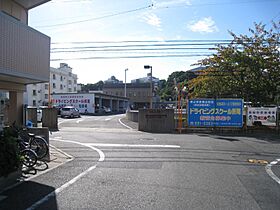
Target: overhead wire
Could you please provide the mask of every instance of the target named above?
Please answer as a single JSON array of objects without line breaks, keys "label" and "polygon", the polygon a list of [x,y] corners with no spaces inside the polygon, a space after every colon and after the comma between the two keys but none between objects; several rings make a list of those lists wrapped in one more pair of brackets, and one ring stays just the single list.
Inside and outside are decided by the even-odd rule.
[{"label": "overhead wire", "polygon": [[97,20],[103,19],[105,18],[117,16],[138,11],[146,9],[153,7],[153,3],[152,5],[150,5],[143,7],[130,10],[128,10],[116,13],[111,14],[98,17],[82,20],[69,22],[65,23],[49,25],[37,26],[35,27],[41,28],[45,28],[61,26],[70,25],[80,23],[92,21]]}]

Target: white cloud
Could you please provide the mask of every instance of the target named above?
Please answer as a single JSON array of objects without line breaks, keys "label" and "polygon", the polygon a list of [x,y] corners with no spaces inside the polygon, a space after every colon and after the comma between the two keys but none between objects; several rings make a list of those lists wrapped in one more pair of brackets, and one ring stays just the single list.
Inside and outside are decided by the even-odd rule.
[{"label": "white cloud", "polygon": [[147,23],[150,25],[157,27],[157,29],[161,30],[161,20],[157,15],[153,14],[149,14],[145,16],[144,15],[144,19],[146,22]]},{"label": "white cloud", "polygon": [[191,22],[188,26],[189,29],[194,32],[207,33],[211,33],[216,32],[218,31],[218,27],[216,26],[215,21],[211,18],[213,17],[206,17],[196,22]]}]

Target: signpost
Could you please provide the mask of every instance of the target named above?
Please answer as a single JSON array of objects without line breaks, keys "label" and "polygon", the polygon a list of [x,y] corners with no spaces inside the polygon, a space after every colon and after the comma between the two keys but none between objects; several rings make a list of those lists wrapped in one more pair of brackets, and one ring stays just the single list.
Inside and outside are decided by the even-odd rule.
[{"label": "signpost", "polygon": [[189,101],[188,106],[188,126],[193,127],[243,127],[243,99],[194,99]]}]

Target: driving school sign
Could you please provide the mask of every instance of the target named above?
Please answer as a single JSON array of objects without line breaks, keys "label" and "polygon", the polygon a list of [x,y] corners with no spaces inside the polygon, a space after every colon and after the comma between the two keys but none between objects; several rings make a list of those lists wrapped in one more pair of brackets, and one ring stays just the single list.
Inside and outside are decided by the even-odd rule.
[{"label": "driving school sign", "polygon": [[188,106],[188,125],[191,127],[243,127],[243,100],[241,99],[194,99],[189,101]]}]

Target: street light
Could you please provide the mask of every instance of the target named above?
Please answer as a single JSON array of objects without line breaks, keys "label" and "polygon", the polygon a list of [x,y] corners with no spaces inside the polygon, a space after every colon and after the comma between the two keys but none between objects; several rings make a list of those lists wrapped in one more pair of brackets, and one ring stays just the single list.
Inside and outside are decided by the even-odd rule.
[{"label": "street light", "polygon": [[125,83],[124,96],[125,98],[127,96],[126,89],[126,73],[128,70],[129,69],[125,69]]},{"label": "street light", "polygon": [[154,108],[153,107],[152,102],[153,104],[153,95],[152,80],[152,66],[148,65],[144,65],[144,69],[151,69],[150,76],[150,95],[151,93],[150,100],[150,109]]}]

